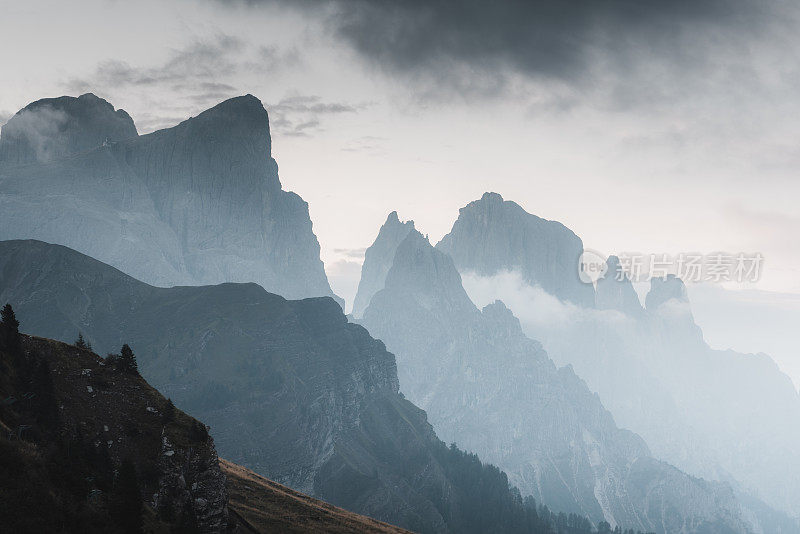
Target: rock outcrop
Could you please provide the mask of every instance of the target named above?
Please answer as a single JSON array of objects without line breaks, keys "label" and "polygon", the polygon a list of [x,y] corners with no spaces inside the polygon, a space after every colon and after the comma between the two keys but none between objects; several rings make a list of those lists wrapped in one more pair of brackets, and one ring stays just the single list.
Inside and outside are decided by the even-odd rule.
[{"label": "rock outcrop", "polygon": [[360,318],[367,307],[373,295],[383,288],[386,276],[393,262],[396,248],[414,228],[414,221],[400,222],[396,210],[388,215],[386,221],[379,231],[378,237],[372,245],[366,250],[364,262],[362,268],[362,273],[354,303],[352,313],[354,317]]},{"label": "rock outcrop", "polygon": [[[277,164],[272,157],[268,115],[260,101],[251,95],[231,99],[172,128],[137,137],[131,118],[90,94],[75,99],[65,98],[34,103],[9,121],[0,138],[0,239],[32,238],[68,246],[109,263],[149,283],[162,286],[254,281],[271,291],[292,298],[334,296],[327,281],[306,203],[296,194],[281,190]],[[25,118],[36,113],[44,133],[33,139]],[[40,143],[47,157],[32,156]]]},{"label": "rock outcrop", "polygon": [[[124,462],[132,462],[141,498],[152,512],[152,520],[166,527],[191,525],[194,532],[218,533],[227,531],[229,526],[226,480],[220,469],[214,443],[201,423],[174,408],[136,373],[123,369],[87,350],[51,340],[20,335],[20,344],[0,343],[0,390],[4,401],[0,406],[0,421],[6,430],[0,438],[5,463],[10,455],[29,468],[23,476],[35,478],[28,487],[13,496],[24,506],[3,515],[3,524],[14,531],[28,531],[26,525],[40,525],[42,532],[73,526],[66,530],[116,532],[114,504]],[[0,478],[0,493],[7,495],[9,480]],[[32,493],[40,490],[48,496],[37,499]]]},{"label": "rock outcrop", "polygon": [[559,222],[546,220],[528,213],[516,203],[504,200],[498,193],[485,193],[481,198],[460,209],[458,218],[451,230],[436,246],[452,258],[460,272],[472,272],[480,276],[491,276],[503,271],[519,271],[528,283],[539,286],[547,292],[563,300],[586,306],[594,305],[594,291],[592,285],[581,282],[578,275],[579,261],[584,248],[581,239]]},{"label": "rock outcrop", "polygon": [[593,520],[655,532],[704,532],[706,528],[745,533],[748,527],[730,487],[697,479],[653,458],[641,437],[617,427],[613,418],[570,367],[557,368],[539,344],[524,335],[519,322],[501,301],[479,310],[467,296],[452,258],[432,247],[420,233],[413,230],[399,246],[383,289],[373,296],[362,322],[373,335],[380,337],[397,357],[401,390],[410,400],[426,410],[435,429],[444,440],[459,443],[502,468],[521,491],[556,509],[585,514]]}]

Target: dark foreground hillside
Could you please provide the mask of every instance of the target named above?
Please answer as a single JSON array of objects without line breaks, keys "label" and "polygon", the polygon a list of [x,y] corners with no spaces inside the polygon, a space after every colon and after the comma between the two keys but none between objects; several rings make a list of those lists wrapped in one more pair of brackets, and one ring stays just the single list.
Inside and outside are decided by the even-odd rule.
[{"label": "dark foreground hillside", "polygon": [[227,461],[219,460],[205,426],[176,408],[132,370],[74,345],[14,333],[0,322],[0,531],[12,533],[106,532],[111,533],[255,532],[398,533],[407,531],[335,507],[282,486]]},{"label": "dark foreground hillside", "polygon": [[220,532],[228,527],[227,492],[213,442],[204,425],[175,408],[134,371],[102,359],[90,351],[55,341],[16,334],[5,326],[0,326],[0,519],[4,532],[139,532],[144,525],[148,531]]}]

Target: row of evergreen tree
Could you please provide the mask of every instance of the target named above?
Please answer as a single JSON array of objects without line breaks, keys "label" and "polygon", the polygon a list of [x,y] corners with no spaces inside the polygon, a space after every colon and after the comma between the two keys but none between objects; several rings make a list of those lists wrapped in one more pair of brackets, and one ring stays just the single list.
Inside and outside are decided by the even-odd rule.
[{"label": "row of evergreen tree", "polygon": [[[124,371],[136,374],[138,371],[138,364],[134,353],[128,344],[123,344],[119,353],[109,353],[106,357],[107,362]],[[11,305],[7,302],[0,311],[0,321],[6,328],[7,332],[10,332],[13,338],[18,342],[19,330],[20,324]],[[91,343],[86,341],[80,331],[73,345],[78,348],[91,351],[93,350]]]},{"label": "row of evergreen tree", "polygon": [[545,505],[538,504],[532,497],[522,497],[516,487],[510,487],[506,474],[494,465],[482,463],[477,455],[460,450],[454,443],[448,446],[441,442],[435,451],[437,459],[454,485],[462,490],[458,517],[450,517],[450,526],[454,532],[472,533],[499,532],[516,534],[643,534],[639,531],[618,526],[612,528],[608,522],[600,522],[596,529],[586,517],[573,513],[553,512]]}]

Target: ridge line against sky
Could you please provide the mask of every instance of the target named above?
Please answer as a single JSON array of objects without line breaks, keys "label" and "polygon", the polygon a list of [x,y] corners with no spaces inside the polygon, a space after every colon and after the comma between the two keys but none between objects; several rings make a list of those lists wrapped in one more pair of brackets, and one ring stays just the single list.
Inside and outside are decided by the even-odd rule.
[{"label": "ridge line against sky", "polygon": [[413,220],[435,242],[448,231],[461,206],[493,190],[539,216],[563,222],[583,239],[585,246],[609,254],[625,250],[658,253],[731,251],[762,252],[766,258],[764,278],[754,289],[800,294],[800,214],[797,209],[800,117],[800,32],[796,31],[800,7],[792,3],[707,0],[663,3],[520,1],[477,2],[257,1],[180,0],[131,6],[115,1],[89,0],[70,6],[52,0],[0,1],[6,21],[4,40],[26,47],[0,47],[3,68],[0,121],[35,99],[91,91],[130,113],[142,133],[177,123],[229,97],[252,92],[268,108],[282,184],[306,199],[334,289],[355,287],[362,254],[391,210]]}]

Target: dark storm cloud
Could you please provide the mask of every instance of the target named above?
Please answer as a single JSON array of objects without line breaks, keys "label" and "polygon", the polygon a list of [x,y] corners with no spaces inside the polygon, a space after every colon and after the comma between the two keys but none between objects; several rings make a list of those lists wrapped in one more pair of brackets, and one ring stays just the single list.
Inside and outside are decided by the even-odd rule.
[{"label": "dark storm cloud", "polygon": [[[601,69],[612,69],[623,74],[632,71],[643,62],[655,60],[686,70],[714,60],[706,55],[708,42],[729,38],[733,44],[751,39],[779,17],[785,3],[736,0],[574,0],[263,0],[268,4],[278,3],[305,10],[308,15],[322,18],[332,32],[350,44],[360,55],[379,68],[391,73],[409,76],[434,88],[488,94],[504,94],[519,76],[554,81],[575,88],[590,87],[602,74]],[[638,96],[623,92],[614,97],[622,101]],[[263,3],[256,0],[249,0],[248,5]]]},{"label": "dark storm cloud", "polygon": [[693,25],[730,26],[742,29],[759,22],[762,13],[757,4],[733,0],[708,0],[638,1],[624,0],[582,1],[546,0],[457,1],[453,0],[404,0],[391,2],[350,1],[341,3],[335,18],[338,31],[362,53],[399,69],[430,68],[448,60],[463,61],[479,67],[489,66],[498,61],[524,72],[570,79],[581,76],[589,66],[588,49],[602,48],[624,57],[629,46],[636,45],[674,53],[668,46],[681,47],[677,41],[684,30],[701,28]]}]

